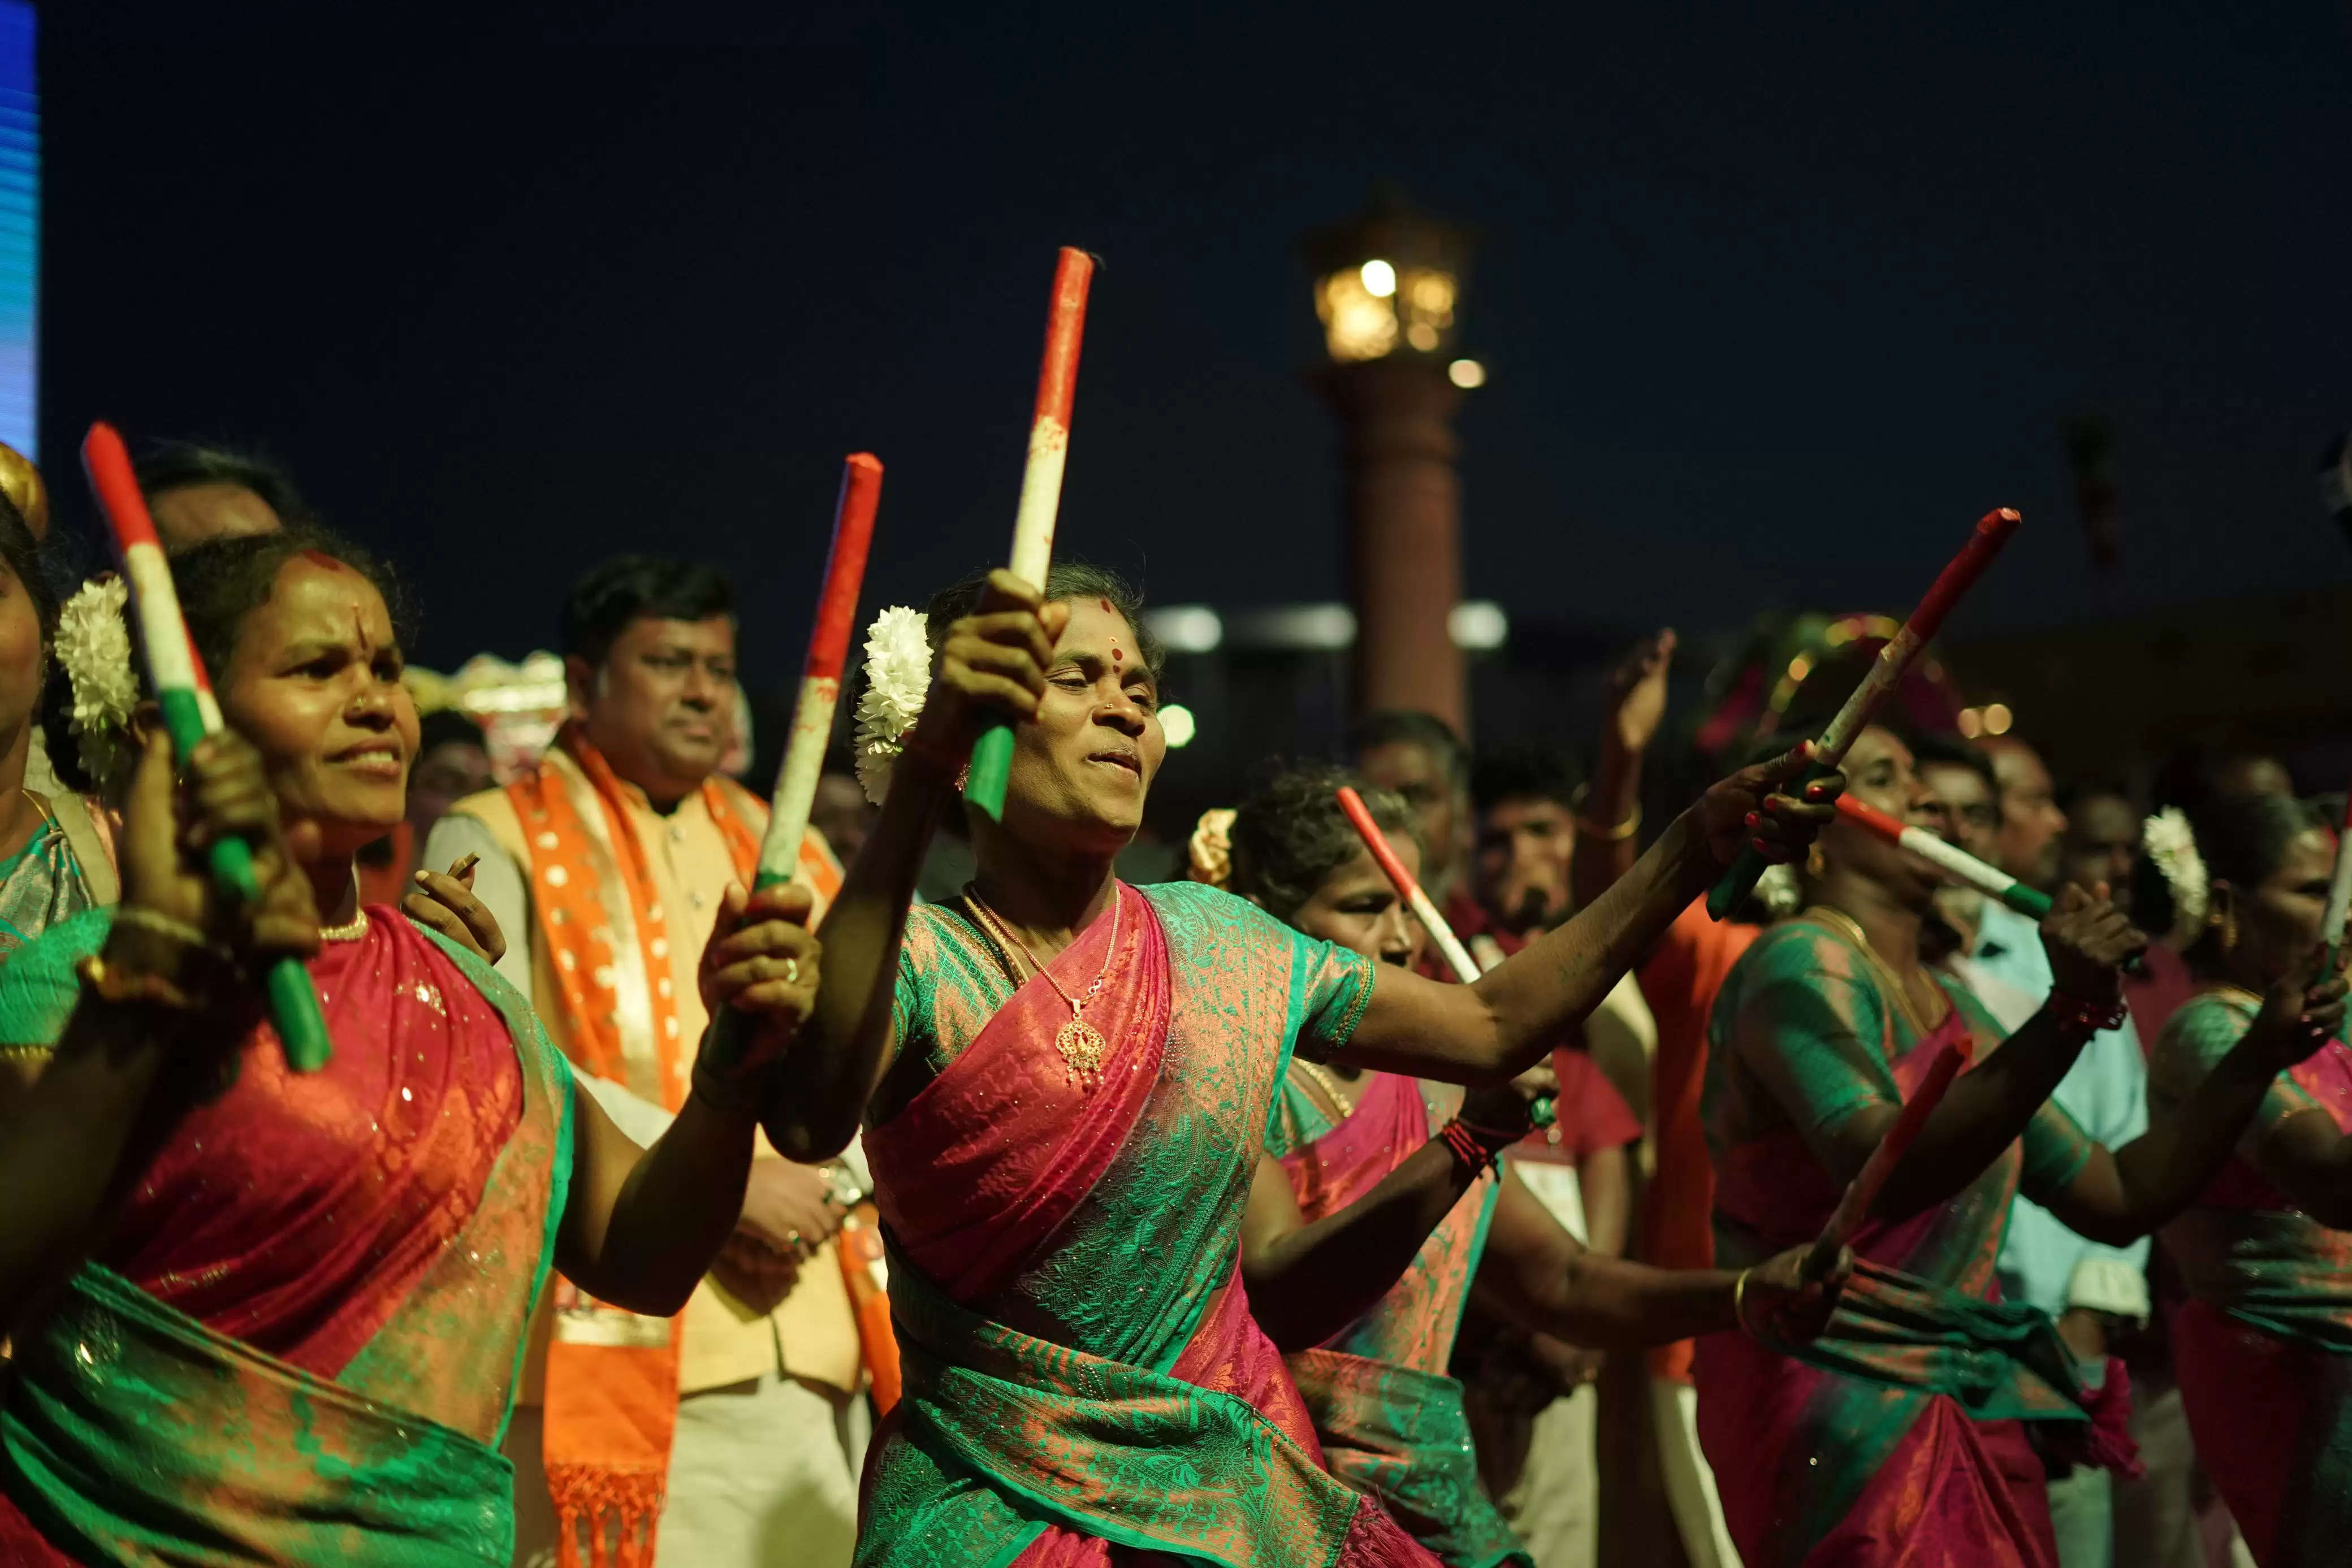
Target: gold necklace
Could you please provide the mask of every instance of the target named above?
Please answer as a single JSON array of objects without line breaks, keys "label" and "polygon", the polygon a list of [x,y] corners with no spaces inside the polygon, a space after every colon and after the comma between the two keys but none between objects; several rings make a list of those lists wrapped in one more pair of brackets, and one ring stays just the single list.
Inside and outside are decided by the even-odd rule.
[{"label": "gold necklace", "polygon": [[1355,1105],[1341,1091],[1337,1077],[1319,1064],[1294,1054],[1293,1064],[1306,1073],[1312,1083],[1319,1089],[1337,1112],[1337,1121],[1343,1122],[1354,1114]]},{"label": "gold necklace", "polygon": [[1805,911],[1805,915],[1817,918],[1855,946],[1889,992],[1916,1038],[1925,1039],[1934,1027],[1924,1020],[1901,976],[1874,950],[1859,921],[1845,912],[1825,904],[1813,904]]},{"label": "gold necklace", "polygon": [[1072,996],[1037,956],[982,900],[975,890],[968,887],[962,897],[997,943],[1017,983],[1019,977],[1004,943],[1018,950],[1071,1009],[1072,1018],[1056,1031],[1055,1044],[1081,1090],[1090,1090],[1099,1082],[1102,1064],[1108,1053],[1108,1042],[1097,1028],[1084,1019],[1083,1009],[1096,998],[1117,956],[1121,902],[1114,883],[1113,923],[1103,967],[1082,996]]},{"label": "gold necklace", "polygon": [[344,925],[332,926],[320,925],[319,934],[322,941],[336,942],[356,941],[364,937],[369,930],[369,919],[364,908],[357,912],[353,920]]}]

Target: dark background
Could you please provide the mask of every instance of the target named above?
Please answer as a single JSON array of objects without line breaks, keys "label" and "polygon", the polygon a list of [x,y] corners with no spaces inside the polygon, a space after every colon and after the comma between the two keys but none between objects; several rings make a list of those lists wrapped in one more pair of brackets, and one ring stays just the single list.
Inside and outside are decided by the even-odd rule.
[{"label": "dark background", "polygon": [[[868,601],[907,601],[1003,554],[1008,538],[1055,246],[1100,252],[1063,512],[1063,548],[1139,572],[1154,599],[1240,603],[1339,596],[1340,551],[1331,424],[1301,375],[1319,352],[1298,233],[1359,208],[1377,178],[1483,233],[1462,340],[1492,373],[1462,414],[1469,591],[1527,618],[1617,631],[1727,628],[1773,604],[1905,605],[1987,506],[2019,505],[2029,530],[1963,622],[1975,632],[2352,575],[2313,489],[2320,448],[2352,420],[2352,33],[2334,5],[2051,7],[2007,17],[1856,7],[1829,18],[1612,11],[1509,27],[1433,8],[1331,10],[1290,37],[1253,12],[1085,38],[1024,13],[1016,37],[898,12],[793,18],[837,47],[537,47],[529,28],[412,13],[369,40],[224,31],[238,8],[135,4],[45,10],[44,458],[71,516],[84,513],[68,456],[88,420],[258,446],[287,463],[331,521],[393,553],[423,591],[425,664],[549,644],[563,586],[595,556],[634,547],[709,555],[735,572],[745,603],[747,680],[788,680],[803,636],[841,454],[866,446],[889,465]],[[2116,425],[2125,563],[2097,580],[2074,519],[2059,424],[2087,410]],[[560,37],[588,44],[678,35],[676,12],[591,5]]]}]

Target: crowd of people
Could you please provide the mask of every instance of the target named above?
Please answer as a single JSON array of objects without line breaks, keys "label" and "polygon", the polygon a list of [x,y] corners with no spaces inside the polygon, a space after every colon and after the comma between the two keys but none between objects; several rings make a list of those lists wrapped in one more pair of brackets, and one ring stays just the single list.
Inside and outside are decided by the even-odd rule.
[{"label": "crowd of people", "polygon": [[[2058,783],[2025,740],[1874,725],[1829,774],[1799,745],[1856,674],[1832,660],[1682,800],[1659,766],[1674,635],[1647,639],[1615,674],[1592,745],[1477,752],[1429,714],[1371,713],[1338,757],[1280,763],[1200,821],[1180,880],[1125,880],[1162,752],[1162,653],[1135,590],[1092,566],[975,576],[876,623],[849,767],[826,779],[793,878],[753,891],[768,805],[731,776],[749,751],[729,581],[707,564],[629,554],[585,571],[559,608],[568,712],[544,754],[503,779],[468,715],[420,712],[403,669],[415,609],[388,562],[341,538],[266,463],[171,444],[138,471],[226,727],[178,758],[143,682],[121,580],[65,567],[38,473],[0,453],[0,1156],[1,1562],[29,1564],[1079,1565],[1170,1556],[1244,1568],[1600,1563],[1603,1517],[1651,1500],[1693,1568],[2321,1564],[2352,1536],[2352,1077],[2336,932],[2322,929],[2336,839],[2270,758],[2188,757],[2142,802],[2111,781]],[[2038,924],[1842,816],[1841,793],[1941,836],[2054,899]],[[1813,1243],[1941,1052],[1967,1060],[1843,1249]],[[289,1068],[260,977],[289,956],[309,972],[333,1043],[324,1069]],[[1339,803],[1346,786],[1467,948],[1476,977],[1449,967]],[[1001,814],[961,798],[974,738],[1004,723],[1015,739]],[[1744,849],[1773,868],[1732,919],[1709,918],[1704,894]],[[257,898],[219,893],[208,852],[231,836],[250,846]]]}]

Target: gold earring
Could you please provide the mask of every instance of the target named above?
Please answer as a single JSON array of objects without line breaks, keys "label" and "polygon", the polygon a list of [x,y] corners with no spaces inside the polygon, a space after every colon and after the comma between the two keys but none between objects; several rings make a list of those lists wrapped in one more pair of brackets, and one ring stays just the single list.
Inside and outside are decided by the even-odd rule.
[{"label": "gold earring", "polygon": [[2238,944],[2239,936],[2234,909],[2225,908],[2214,912],[2209,918],[2208,925],[2218,928],[2218,940],[2222,952],[2232,952]]},{"label": "gold earring", "polygon": [[1805,865],[1807,873],[1811,877],[1817,880],[1825,874],[1826,864],[1822,845],[1816,841],[1809,846]]}]

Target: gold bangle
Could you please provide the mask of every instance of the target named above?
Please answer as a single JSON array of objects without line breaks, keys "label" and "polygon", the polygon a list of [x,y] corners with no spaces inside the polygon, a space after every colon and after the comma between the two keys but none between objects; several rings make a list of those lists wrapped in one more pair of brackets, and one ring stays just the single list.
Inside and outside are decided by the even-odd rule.
[{"label": "gold bangle", "polygon": [[110,965],[101,955],[93,953],[80,958],[72,967],[85,991],[100,1001],[116,1006],[148,1005],[185,1013],[202,1011],[201,1000],[160,974],[131,972]]},{"label": "gold bangle", "polygon": [[1642,808],[1637,802],[1629,817],[1623,821],[1612,827],[1601,825],[1590,817],[1580,812],[1574,815],[1573,821],[1580,833],[1604,842],[1620,842],[1631,838],[1638,831],[1643,819]]},{"label": "gold bangle", "polygon": [[1749,1277],[1753,1270],[1752,1267],[1741,1270],[1736,1278],[1733,1295],[1735,1323],[1738,1331],[1752,1338],[1758,1337],[1748,1326],[1744,1311],[1744,1291]]},{"label": "gold bangle", "polygon": [[211,941],[201,929],[185,921],[138,905],[118,904],[112,917],[116,925],[144,930],[182,946],[204,951],[225,959],[229,958],[229,950],[223,945]]}]

